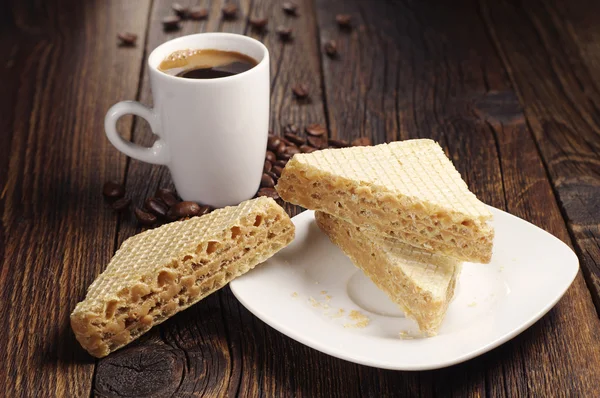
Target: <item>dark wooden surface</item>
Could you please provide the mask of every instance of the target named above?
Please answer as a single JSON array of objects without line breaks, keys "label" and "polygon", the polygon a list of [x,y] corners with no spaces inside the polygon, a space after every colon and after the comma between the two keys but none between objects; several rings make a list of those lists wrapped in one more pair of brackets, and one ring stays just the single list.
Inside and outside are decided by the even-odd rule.
[{"label": "dark wooden surface", "polygon": [[[0,395],[5,396],[274,396],[505,396],[597,396],[600,383],[600,117],[600,3],[593,1],[410,1],[298,0],[298,17],[284,16],[278,0],[239,0],[239,19],[222,22],[219,11],[225,1],[180,0],[181,5],[206,5],[211,11],[207,21],[185,22],[180,31],[164,33],[159,20],[170,13],[171,0],[99,1],[50,0],[0,2],[0,287]],[[123,240],[140,231],[131,216],[116,217],[99,194],[104,180],[123,181],[137,205],[158,187],[172,184],[167,169],[130,160],[116,151],[103,136],[103,116],[110,105],[125,98],[152,104],[145,58],[157,45],[175,36],[204,31],[237,32],[261,39],[269,48],[272,61],[271,128],[279,135],[286,124],[326,123],[332,138],[370,137],[375,143],[427,136],[439,141],[475,193],[486,202],[532,222],[574,247],[583,269],[564,297],[549,314],[515,339],[478,358],[449,368],[425,372],[395,372],[357,365],[327,356],[285,337],[249,314],[226,288],[156,328],[136,342],[102,360],[94,360],[79,347],[68,325],[68,314]],[[135,142],[149,144],[154,139],[144,121],[123,117],[120,131]],[[139,35],[137,47],[118,47],[116,33],[129,30]],[[248,28],[247,16],[269,17],[268,31],[260,34]],[[292,85],[305,82],[310,88],[310,100],[298,101],[291,94]],[[274,31],[278,24],[293,27],[293,42],[280,43]],[[337,41],[340,56],[332,60],[323,54],[322,45],[331,38]],[[340,30],[334,21],[337,13],[352,14],[353,30]],[[299,210],[288,205],[291,215]]]}]

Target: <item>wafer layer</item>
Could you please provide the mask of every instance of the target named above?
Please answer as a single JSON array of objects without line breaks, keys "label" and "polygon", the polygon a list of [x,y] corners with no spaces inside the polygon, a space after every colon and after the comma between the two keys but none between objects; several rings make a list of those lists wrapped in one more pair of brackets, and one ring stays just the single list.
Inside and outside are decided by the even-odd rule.
[{"label": "wafer layer", "polygon": [[294,226],[285,211],[272,199],[263,197],[244,202],[238,206],[221,209],[200,217],[195,217],[186,221],[174,222],[139,234],[123,242],[103,273],[89,287],[85,300],[79,303],[71,315],[71,324],[78,340],[85,349],[96,357],[102,357],[127,344],[167,318],[197,302],[270,257],[293,240]]},{"label": "wafer layer", "polygon": [[411,245],[467,261],[488,263],[491,259],[494,230],[488,222],[492,216],[486,206],[475,197],[438,144],[429,139],[418,139],[366,147],[328,149],[306,154],[297,154],[286,165],[276,187],[279,194],[284,200],[311,209],[322,211],[344,219],[369,231],[397,239]]},{"label": "wafer layer", "polygon": [[416,321],[421,331],[429,335],[435,335],[444,317],[454,293],[456,281],[462,266],[458,260],[428,252],[405,244],[391,243],[382,239],[377,235],[370,234],[360,230],[350,223],[322,212],[315,212],[315,217],[318,225],[329,237],[353,262],[362,271],[403,310],[406,316]]}]

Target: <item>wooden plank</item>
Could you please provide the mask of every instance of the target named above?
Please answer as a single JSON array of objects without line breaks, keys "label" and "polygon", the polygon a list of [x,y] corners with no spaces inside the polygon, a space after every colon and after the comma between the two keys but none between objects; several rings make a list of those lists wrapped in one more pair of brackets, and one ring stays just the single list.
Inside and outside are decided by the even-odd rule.
[{"label": "wooden plank", "polygon": [[[0,51],[3,55],[0,71],[0,129],[0,207],[2,218],[0,229],[0,287],[0,322],[3,326],[0,335],[0,382],[4,396],[88,396],[91,388],[94,362],[78,345],[69,327],[69,314],[102,267],[112,254],[117,223],[100,195],[104,180],[123,178],[124,160],[118,158],[103,134],[103,118],[108,107],[121,98],[136,96],[149,1],[131,3],[115,1],[91,2],[68,1],[62,2],[26,3],[13,1],[0,5]],[[124,29],[142,35],[141,45],[132,48],[118,47],[116,34]],[[123,123],[125,135],[129,135],[130,125]]]},{"label": "wooden plank", "polygon": [[[325,93],[331,132],[335,136],[369,136],[377,142],[402,138],[429,137],[436,139],[444,146],[473,191],[486,202],[509,211],[546,229],[568,243],[569,237],[534,142],[531,138],[517,99],[473,2],[463,1],[448,6],[419,2],[386,3],[376,2],[366,3],[317,0],[321,42],[335,38],[340,49],[340,57],[334,60],[324,59]],[[583,279],[579,276],[573,286],[555,309],[515,340],[479,358],[451,368],[415,375],[409,374],[389,380],[387,372],[382,371],[377,383],[360,383],[365,393],[393,394],[400,386],[409,394],[475,396],[550,396],[560,391],[577,395],[592,395],[599,378],[592,372],[599,358],[597,339],[599,326]],[[339,30],[334,21],[335,13],[351,13],[355,26],[350,32]],[[581,369],[585,377],[572,370]]]},{"label": "wooden plank", "polygon": [[[521,101],[525,106],[525,114],[555,189],[562,209],[567,218],[569,227],[581,265],[597,309],[600,311],[600,86],[600,67],[598,63],[598,39],[600,35],[599,19],[600,3],[592,1],[568,2],[528,2],[519,8],[502,3],[482,3],[483,12],[492,37],[505,64]],[[506,24],[508,20],[517,22],[518,29],[507,29]]]}]

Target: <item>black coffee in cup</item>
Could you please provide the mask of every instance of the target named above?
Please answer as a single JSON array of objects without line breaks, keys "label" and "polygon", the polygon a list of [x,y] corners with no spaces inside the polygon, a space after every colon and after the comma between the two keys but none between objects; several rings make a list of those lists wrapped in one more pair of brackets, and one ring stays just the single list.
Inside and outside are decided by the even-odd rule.
[{"label": "black coffee in cup", "polygon": [[211,79],[225,77],[235,75],[250,70],[258,64],[256,60],[244,54],[237,52],[212,49],[202,49],[200,50],[180,50],[171,54],[162,61],[158,68],[160,71],[173,76],[192,79]]}]

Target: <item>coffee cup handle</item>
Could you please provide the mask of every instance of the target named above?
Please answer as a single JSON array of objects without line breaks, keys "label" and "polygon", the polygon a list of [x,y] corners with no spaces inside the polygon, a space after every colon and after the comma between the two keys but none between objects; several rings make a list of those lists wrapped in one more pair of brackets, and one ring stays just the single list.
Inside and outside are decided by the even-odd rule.
[{"label": "coffee cup handle", "polygon": [[[169,154],[168,149],[164,140],[160,138],[159,120],[156,114],[151,108],[147,107],[136,101],[122,101],[112,106],[107,113],[105,119],[105,133],[109,140],[119,151],[132,158],[149,163],[164,165],[169,162]],[[128,114],[132,114],[144,118],[149,124],[153,132],[159,137],[151,147],[144,147],[125,140],[120,136],[117,130],[116,124],[119,118]]]}]

